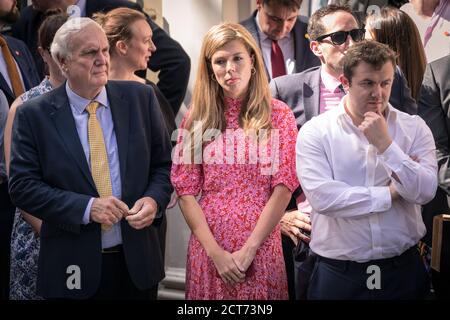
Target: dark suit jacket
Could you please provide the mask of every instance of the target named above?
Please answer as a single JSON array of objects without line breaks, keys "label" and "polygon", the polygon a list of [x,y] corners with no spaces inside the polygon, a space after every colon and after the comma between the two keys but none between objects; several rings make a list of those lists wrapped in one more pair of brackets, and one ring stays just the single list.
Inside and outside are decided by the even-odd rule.
[{"label": "dark suit jacket", "polygon": [[[310,49],[309,44],[309,40],[304,37],[307,33],[307,23],[301,21],[299,16],[292,30],[294,41],[294,51],[296,63],[296,72],[298,73],[309,68],[320,65],[320,60],[314,55]],[[249,19],[240,22],[252,35],[256,41],[261,49],[261,41],[259,36],[258,29],[255,19],[257,12],[256,10]],[[270,80],[269,74],[267,70],[268,67],[266,65],[266,70],[269,80]]]},{"label": "dark suit jacket", "polygon": [[[22,41],[5,35],[1,35],[5,38],[11,53],[18,65],[24,82],[25,90],[26,91],[39,84],[40,80],[32,57],[26,45]],[[8,103],[10,106],[15,99],[14,94],[8,85],[5,79],[1,73],[0,76],[0,88],[4,93],[8,101]]]},{"label": "dark suit jacket", "polygon": [[[286,103],[292,110],[296,119],[298,129],[313,117],[319,114],[320,104],[320,73],[321,67],[315,67],[297,74],[289,75],[276,78],[271,81],[270,86],[273,97]],[[417,114],[417,106],[408,88],[404,77],[399,68],[397,67],[391,93],[390,102],[394,107],[402,111],[412,114]]]},{"label": "dark suit jacket", "polygon": [[450,106],[450,55],[439,59],[428,64],[425,72],[419,102],[419,114],[426,122],[429,126],[434,136],[437,150],[437,156],[439,164],[439,186],[443,189],[450,195]]},{"label": "dark suit jacket", "polygon": [[[48,93],[24,103],[17,111],[13,127],[10,170],[10,192],[13,202],[19,207],[43,220],[41,232],[41,244],[37,285],[39,294],[45,297],[74,298],[88,298],[96,292],[101,278],[101,232],[99,223],[82,224],[83,215],[90,198],[98,196],[77,132],[65,88],[61,86]],[[151,87],[135,82],[109,81],[106,87],[112,113],[119,154],[122,191],[122,200],[131,208],[135,201],[144,196],[149,196],[155,199],[160,209],[167,206],[172,190],[169,180],[171,150],[169,138],[164,125],[164,120]],[[157,284],[164,276],[163,260],[158,234],[158,221],[139,231],[131,227],[123,218],[121,224],[124,252],[129,273],[134,284],[141,289],[148,289]],[[81,274],[81,290],[69,290],[66,285],[67,268],[72,265],[80,266]]]},{"label": "dark suit jacket", "polygon": [[450,56],[445,56],[428,64],[424,75],[418,107],[418,114],[426,121],[432,132],[435,140],[437,153],[437,159],[439,167],[438,181],[439,185],[435,198],[423,208],[422,216],[428,231],[424,239],[427,244],[431,246],[431,242],[433,217],[436,215],[449,212],[447,197],[450,193],[450,76]]},{"label": "dark suit jacket", "polygon": [[[164,95],[169,101],[175,115],[177,114],[186,93],[190,70],[190,59],[179,43],[172,39],[148,17],[148,21],[153,31],[153,41],[157,48],[157,52],[153,53],[148,65],[148,68],[155,72],[160,71],[158,76],[159,80],[157,85]],[[33,9],[31,5],[21,11],[21,17],[17,23],[13,26],[13,35],[26,43],[33,55],[41,78],[44,76],[44,64],[37,50],[38,30],[43,20],[43,14]],[[86,5],[86,15],[90,17],[97,12],[106,12],[119,7],[128,7],[142,12],[142,8],[137,4],[129,1],[119,0],[87,0]]]}]

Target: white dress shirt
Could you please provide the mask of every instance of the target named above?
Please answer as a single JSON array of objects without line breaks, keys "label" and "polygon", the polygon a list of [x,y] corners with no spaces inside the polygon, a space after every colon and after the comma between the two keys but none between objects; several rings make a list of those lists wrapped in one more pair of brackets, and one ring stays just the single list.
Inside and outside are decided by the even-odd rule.
[{"label": "white dress shirt", "polygon": [[[288,74],[292,74],[296,72],[295,63],[294,39],[292,35],[292,30],[287,36],[279,40],[278,39],[278,44],[283,54],[283,57],[285,61],[286,73]],[[271,59],[272,41],[261,29],[259,22],[259,11],[255,18],[258,32],[259,36],[261,49],[265,65],[269,74],[271,80],[272,78],[272,68]]]},{"label": "white dress shirt", "polygon": [[[345,96],[338,107],[313,118],[302,127],[299,133],[296,146],[297,174],[307,198],[312,206],[311,221],[312,226],[311,247],[313,251],[322,256],[340,260],[348,260],[360,262],[397,256],[417,243],[424,235],[426,231],[421,215],[420,205],[428,202],[434,197],[437,187],[437,165],[434,140],[431,131],[422,119],[399,111],[389,105],[386,113],[389,134],[393,141],[383,154],[377,154],[376,148],[368,142],[365,136],[354,124],[344,108]],[[388,184],[392,181],[402,199],[391,201]],[[393,171],[398,177],[401,184],[391,178]],[[412,160],[409,156],[417,156],[418,162]]]}]

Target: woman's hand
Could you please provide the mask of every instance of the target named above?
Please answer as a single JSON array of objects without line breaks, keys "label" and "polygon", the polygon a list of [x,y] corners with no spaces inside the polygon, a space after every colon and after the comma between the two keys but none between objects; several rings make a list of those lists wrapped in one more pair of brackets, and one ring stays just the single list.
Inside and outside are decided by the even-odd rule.
[{"label": "woman's hand", "polygon": [[227,284],[233,285],[237,283],[243,282],[245,279],[245,272],[240,271],[233,258],[232,254],[225,250],[221,249],[211,255],[211,259],[212,259],[219,274],[223,281]]},{"label": "woman's hand", "polygon": [[256,254],[256,250],[252,250],[248,248],[244,245],[241,249],[232,253],[232,256],[235,263],[241,272],[245,273],[248,269],[252,263]]}]

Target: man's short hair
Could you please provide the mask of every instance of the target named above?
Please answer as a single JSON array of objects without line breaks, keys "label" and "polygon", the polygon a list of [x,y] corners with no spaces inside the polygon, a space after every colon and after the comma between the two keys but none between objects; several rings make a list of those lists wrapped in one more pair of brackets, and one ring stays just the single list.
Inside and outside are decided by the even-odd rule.
[{"label": "man's short hair", "polygon": [[360,62],[364,62],[372,66],[376,70],[380,70],[387,62],[391,62],[394,68],[396,67],[396,53],[386,45],[372,40],[365,40],[355,44],[348,49],[342,61],[343,67],[343,71],[344,75],[350,83],[353,75],[353,70],[358,66]]},{"label": "man's short hair", "polygon": [[[307,30],[310,40],[315,40],[326,32],[326,26],[322,22],[322,18],[328,15],[332,14],[336,12],[341,11],[347,12],[353,16],[354,15],[350,7],[343,5],[333,5],[333,4],[321,8],[314,12],[310,18],[309,21]],[[355,19],[358,24],[358,19],[355,17]]]},{"label": "man's short hair", "polygon": [[78,17],[70,19],[61,26],[56,33],[51,46],[50,51],[53,59],[57,61],[61,58],[70,58],[73,50],[72,41],[72,37],[76,34],[81,31],[85,28],[90,25],[96,25],[99,29],[103,30],[99,24],[93,20],[89,18],[83,17]]},{"label": "man's short hair", "polygon": [[263,3],[266,5],[280,7],[278,6],[286,7],[288,8],[297,10],[300,9],[301,5],[303,0],[263,0]]}]

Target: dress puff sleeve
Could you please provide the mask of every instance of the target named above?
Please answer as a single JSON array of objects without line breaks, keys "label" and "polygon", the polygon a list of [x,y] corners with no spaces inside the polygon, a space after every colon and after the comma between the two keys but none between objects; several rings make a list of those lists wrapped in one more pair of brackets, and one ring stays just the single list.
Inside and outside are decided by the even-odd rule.
[{"label": "dress puff sleeve", "polygon": [[272,125],[273,129],[277,129],[278,139],[278,166],[275,166],[272,176],[271,183],[271,189],[280,184],[284,184],[292,193],[298,188],[299,184],[296,172],[296,166],[295,161],[296,157],[295,148],[298,131],[296,124],[295,118],[290,108],[284,103],[278,100],[274,99],[272,101]]},{"label": "dress puff sleeve", "polygon": [[179,129],[177,129],[178,133],[177,143],[174,149],[173,158],[172,156],[171,182],[178,196],[189,195],[197,196],[200,192],[202,188],[204,179],[203,178],[203,172],[201,164],[190,163],[190,157],[183,157],[183,143],[184,139],[188,139],[190,135],[189,131],[185,129],[185,124],[190,112],[187,112],[182,121]]}]

